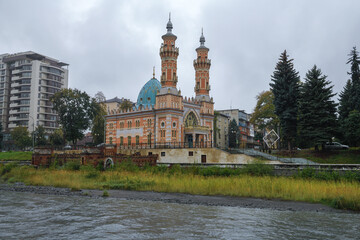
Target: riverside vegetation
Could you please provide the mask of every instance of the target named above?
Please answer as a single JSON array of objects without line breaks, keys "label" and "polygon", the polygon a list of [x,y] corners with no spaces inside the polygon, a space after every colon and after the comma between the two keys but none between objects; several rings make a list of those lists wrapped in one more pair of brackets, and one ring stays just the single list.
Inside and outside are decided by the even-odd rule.
[{"label": "riverside vegetation", "polygon": [[193,167],[181,168],[178,164],[171,167],[161,166],[147,166],[140,168],[130,162],[118,164],[112,169],[104,171],[101,167],[83,166],[76,162],[72,162],[60,167],[53,164],[49,169],[42,168],[36,169],[29,166],[18,166],[14,164],[0,165],[0,172],[1,180],[9,183],[22,182],[28,185],[50,186],[70,188],[75,191],[82,189],[99,189],[104,190],[104,196],[109,196],[107,190],[114,189],[181,193],[204,195],[218,195],[272,199],[277,199],[318,203],[323,203],[339,209],[346,209],[360,211],[360,172],[349,172],[342,176],[335,172],[318,172],[310,168],[302,170],[292,177],[282,177],[274,176],[272,166],[259,163],[249,164],[243,168]]},{"label": "riverside vegetation", "polygon": [[32,152],[30,151],[26,152],[22,151],[14,152],[15,151],[11,151],[7,152],[0,152],[0,161],[3,160],[9,160],[22,161],[31,160],[32,158]]}]

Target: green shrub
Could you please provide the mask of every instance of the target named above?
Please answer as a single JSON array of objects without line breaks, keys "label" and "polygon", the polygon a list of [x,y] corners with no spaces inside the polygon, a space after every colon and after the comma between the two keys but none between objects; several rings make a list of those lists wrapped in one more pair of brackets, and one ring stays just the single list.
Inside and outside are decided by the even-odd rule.
[{"label": "green shrub", "polygon": [[118,169],[131,172],[135,172],[139,171],[139,167],[134,163],[132,162],[130,158],[127,160],[122,162],[118,165],[117,166]]},{"label": "green shrub", "polygon": [[347,171],[343,176],[343,178],[349,181],[359,181],[360,183],[360,172],[358,171]]},{"label": "green shrub", "polygon": [[95,170],[91,171],[90,171],[84,176],[89,179],[94,179],[99,177],[100,176],[100,172]]},{"label": "green shrub", "polygon": [[159,165],[161,166],[157,166],[152,169],[152,172],[155,173],[163,173],[167,172],[168,168],[168,167],[164,165]]},{"label": "green shrub", "polygon": [[80,165],[81,165],[79,161],[70,161],[68,162],[64,165],[64,169],[67,170],[76,171],[80,170]]},{"label": "green shrub", "polygon": [[260,163],[252,163],[244,166],[246,167],[242,168],[242,171],[240,172],[254,176],[272,176],[274,173],[274,169],[272,165]]},{"label": "green shrub", "polygon": [[126,190],[139,190],[143,187],[151,186],[155,184],[155,182],[151,181],[132,180],[127,178],[125,179],[119,180],[102,183],[102,187],[106,189]]},{"label": "green shrub", "polygon": [[96,166],[96,170],[102,171],[106,170],[104,168],[104,161],[102,160],[100,160]]},{"label": "green shrub", "polygon": [[104,190],[103,193],[103,195],[101,196],[105,197],[109,197],[109,195],[108,191]]},{"label": "green shrub", "polygon": [[11,172],[12,169],[18,167],[18,164],[16,163],[9,163],[4,165],[0,168],[1,170],[1,175],[3,175],[7,173]]},{"label": "green shrub", "polygon": [[169,169],[169,174],[171,175],[178,174],[182,173],[182,172],[181,168],[179,164],[174,164],[176,165],[171,165]]}]

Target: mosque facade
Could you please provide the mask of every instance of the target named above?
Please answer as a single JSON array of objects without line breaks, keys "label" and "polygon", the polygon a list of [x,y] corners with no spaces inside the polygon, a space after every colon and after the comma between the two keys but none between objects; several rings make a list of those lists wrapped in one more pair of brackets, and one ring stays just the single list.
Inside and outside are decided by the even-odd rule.
[{"label": "mosque facade", "polygon": [[205,45],[205,38],[202,33],[200,39],[200,46],[196,48],[197,56],[193,63],[195,71],[195,98],[191,98],[183,97],[177,87],[178,78],[177,73],[177,60],[179,53],[179,49],[176,45],[177,36],[172,33],[173,26],[170,17],[167,26],[167,33],[162,36],[163,42],[160,47],[161,67],[160,81],[153,76],[143,87],[138,96],[137,101],[134,107],[125,111],[120,110],[108,112],[106,119],[106,144],[115,144],[120,147],[126,148],[141,147],[151,148],[156,147],[212,147],[213,143],[213,133],[214,103],[210,95],[209,73],[211,61],[208,57],[209,50]]}]

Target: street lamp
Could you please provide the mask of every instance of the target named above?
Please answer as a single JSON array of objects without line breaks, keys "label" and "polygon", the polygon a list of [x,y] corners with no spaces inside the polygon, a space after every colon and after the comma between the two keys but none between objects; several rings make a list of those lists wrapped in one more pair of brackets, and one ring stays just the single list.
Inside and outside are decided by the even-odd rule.
[{"label": "street lamp", "polygon": [[33,121],[33,125],[32,123],[33,127],[32,136],[32,146],[34,152],[34,137],[35,139],[34,130],[34,118],[33,117],[29,115],[29,119],[30,117]]}]

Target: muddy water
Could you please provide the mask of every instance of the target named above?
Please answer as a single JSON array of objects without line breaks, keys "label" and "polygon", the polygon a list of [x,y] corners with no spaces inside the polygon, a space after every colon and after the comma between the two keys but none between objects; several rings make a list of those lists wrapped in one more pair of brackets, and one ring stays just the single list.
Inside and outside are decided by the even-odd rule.
[{"label": "muddy water", "polygon": [[0,191],[0,239],[360,239],[360,214],[329,213],[280,211],[267,209],[255,209],[235,207],[211,206],[144,201],[126,200],[111,198],[93,198],[77,196],[57,196],[17,192]]}]

